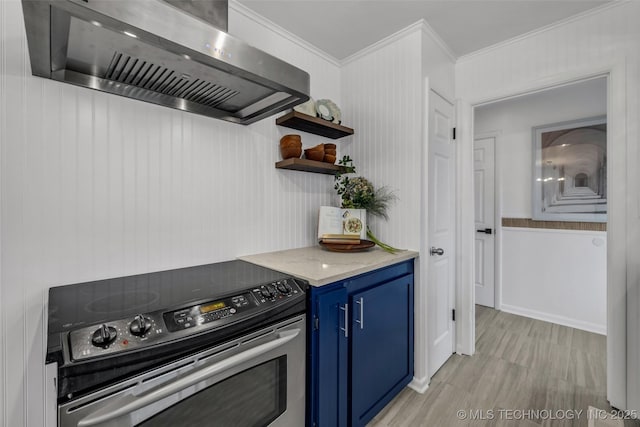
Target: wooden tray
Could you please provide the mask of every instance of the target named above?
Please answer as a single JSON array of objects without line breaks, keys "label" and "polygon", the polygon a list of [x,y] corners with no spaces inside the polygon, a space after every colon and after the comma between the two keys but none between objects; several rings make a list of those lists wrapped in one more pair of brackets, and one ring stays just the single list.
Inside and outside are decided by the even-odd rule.
[{"label": "wooden tray", "polygon": [[318,242],[322,247],[328,250],[338,252],[357,252],[364,251],[376,245],[374,242],[367,240],[360,240],[360,244],[341,244]]}]

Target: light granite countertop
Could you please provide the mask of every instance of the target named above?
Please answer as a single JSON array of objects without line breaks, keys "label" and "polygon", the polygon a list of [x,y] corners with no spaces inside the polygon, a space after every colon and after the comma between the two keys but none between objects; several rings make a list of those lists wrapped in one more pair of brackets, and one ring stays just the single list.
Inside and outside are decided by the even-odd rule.
[{"label": "light granite countertop", "polygon": [[418,252],[406,250],[393,254],[388,253],[377,247],[363,252],[345,253],[325,250],[317,246],[244,256],[240,256],[239,259],[288,274],[308,281],[311,286],[321,286],[391,265],[418,257]]}]

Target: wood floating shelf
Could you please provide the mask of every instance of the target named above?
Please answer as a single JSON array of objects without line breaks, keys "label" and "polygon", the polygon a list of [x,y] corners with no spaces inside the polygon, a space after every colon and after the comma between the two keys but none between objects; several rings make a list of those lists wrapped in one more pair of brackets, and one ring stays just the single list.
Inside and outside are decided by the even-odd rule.
[{"label": "wood floating shelf", "polygon": [[298,112],[296,110],[276,119],[276,124],[282,126],[334,139],[337,139],[354,134],[354,130],[350,128],[330,122],[326,120]]},{"label": "wood floating shelf", "polygon": [[329,163],[299,158],[289,158],[276,163],[275,168],[300,171],[334,175],[338,173],[344,173],[348,170],[345,167]]}]

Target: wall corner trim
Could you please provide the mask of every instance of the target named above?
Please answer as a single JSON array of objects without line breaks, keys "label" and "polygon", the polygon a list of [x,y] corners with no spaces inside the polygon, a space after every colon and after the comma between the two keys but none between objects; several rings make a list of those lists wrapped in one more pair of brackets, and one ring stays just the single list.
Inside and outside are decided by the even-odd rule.
[{"label": "wall corner trim", "polygon": [[314,45],[287,30],[270,20],[264,17],[253,10],[235,0],[229,0],[229,8],[284,38],[289,40],[323,59],[338,67],[341,67],[341,61]]}]

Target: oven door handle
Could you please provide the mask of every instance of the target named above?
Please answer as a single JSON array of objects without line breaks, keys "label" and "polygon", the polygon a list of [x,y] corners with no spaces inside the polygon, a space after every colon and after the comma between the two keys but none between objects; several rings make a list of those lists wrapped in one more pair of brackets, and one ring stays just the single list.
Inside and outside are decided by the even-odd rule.
[{"label": "oven door handle", "polygon": [[115,400],[110,404],[96,411],[78,422],[78,427],[83,427],[99,425],[127,415],[198,383],[203,380],[232,368],[284,345],[298,336],[301,330],[297,328],[278,332],[278,338],[244,351],[187,375],[166,385],[137,396],[128,395]]}]

